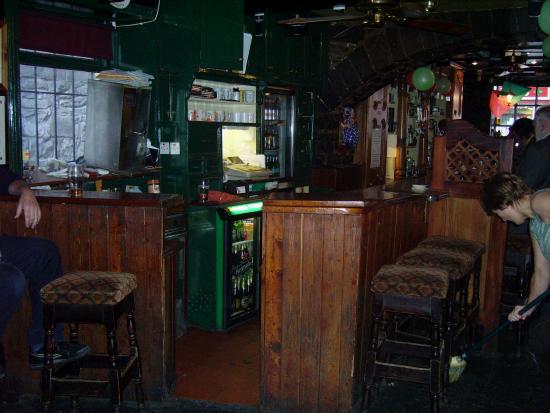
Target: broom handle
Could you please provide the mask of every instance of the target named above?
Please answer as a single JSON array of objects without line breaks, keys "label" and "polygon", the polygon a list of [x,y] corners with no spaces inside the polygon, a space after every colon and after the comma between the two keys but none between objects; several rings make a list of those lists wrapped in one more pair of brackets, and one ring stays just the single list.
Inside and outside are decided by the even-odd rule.
[{"label": "broom handle", "polygon": [[[495,336],[502,330],[508,327],[512,322],[508,319],[502,323],[482,338],[479,342],[474,345],[463,354],[463,358],[473,351],[479,349],[487,342]],[[548,289],[542,293],[534,299],[529,303],[524,306],[519,312],[520,316],[537,305],[542,301],[548,296],[550,295],[550,289]]]}]

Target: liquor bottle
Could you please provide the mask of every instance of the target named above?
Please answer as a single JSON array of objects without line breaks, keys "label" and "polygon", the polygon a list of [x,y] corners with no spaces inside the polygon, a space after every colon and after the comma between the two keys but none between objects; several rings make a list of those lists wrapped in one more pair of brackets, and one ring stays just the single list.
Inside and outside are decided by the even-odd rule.
[{"label": "liquor bottle", "polygon": [[274,113],[273,120],[280,120],[280,107],[279,98],[275,98],[274,105]]},{"label": "liquor bottle", "polygon": [[233,246],[232,251],[231,259],[232,265],[233,268],[237,268],[240,263],[240,255],[237,246]]},{"label": "liquor bottle", "polygon": [[235,223],[233,223],[232,228],[232,241],[233,243],[237,242],[237,224]]},{"label": "liquor bottle", "polygon": [[233,295],[232,300],[233,298],[233,304],[234,312],[239,312],[241,309],[241,298],[240,283],[240,279],[239,277],[235,277],[233,287]]}]

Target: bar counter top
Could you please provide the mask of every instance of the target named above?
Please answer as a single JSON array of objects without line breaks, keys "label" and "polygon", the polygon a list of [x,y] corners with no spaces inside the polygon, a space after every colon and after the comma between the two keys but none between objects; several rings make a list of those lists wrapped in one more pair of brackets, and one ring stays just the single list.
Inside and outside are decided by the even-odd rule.
[{"label": "bar counter top", "polygon": [[419,194],[411,192],[397,192],[385,191],[380,187],[372,187],[366,189],[341,192],[327,193],[274,193],[264,200],[264,207],[277,206],[300,207],[300,206],[338,208],[372,208],[387,205],[402,203],[414,198],[425,197],[426,194]]},{"label": "bar counter top", "polygon": [[[153,206],[169,207],[179,204],[183,202],[181,196],[174,194],[124,193],[126,192],[106,192],[84,191],[82,196],[79,197],[71,196],[67,190],[33,190],[40,204],[41,203],[64,204],[99,205],[114,206]],[[0,201],[4,201],[17,199],[17,196],[7,195],[0,195]]]}]

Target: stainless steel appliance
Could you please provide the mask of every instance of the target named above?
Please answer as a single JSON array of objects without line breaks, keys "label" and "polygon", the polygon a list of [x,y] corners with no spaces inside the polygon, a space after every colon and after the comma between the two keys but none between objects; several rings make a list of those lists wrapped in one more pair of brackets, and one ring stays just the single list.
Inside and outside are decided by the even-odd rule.
[{"label": "stainless steel appliance", "polygon": [[93,166],[110,170],[124,170],[139,169],[144,166],[147,147],[147,133],[149,117],[150,99],[150,88],[132,88],[116,83],[94,80],[89,80],[88,85],[88,94],[86,132],[84,155],[87,164]]}]

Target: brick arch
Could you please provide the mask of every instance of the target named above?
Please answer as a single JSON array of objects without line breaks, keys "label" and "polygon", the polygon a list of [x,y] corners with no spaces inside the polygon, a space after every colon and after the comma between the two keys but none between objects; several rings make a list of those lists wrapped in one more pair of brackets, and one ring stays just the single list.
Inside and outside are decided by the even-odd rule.
[{"label": "brick arch", "polygon": [[465,12],[448,14],[448,20],[467,24],[473,29],[468,35],[456,36],[415,29],[403,26],[385,27],[370,31],[358,47],[333,69],[328,74],[328,79],[321,93],[321,97],[327,109],[333,110],[345,105],[352,105],[364,100],[374,92],[392,81],[400,75],[416,67],[433,63],[447,58],[459,52],[478,49],[489,44],[540,40],[543,36],[538,32],[537,21],[528,17],[527,8],[516,8]]}]

